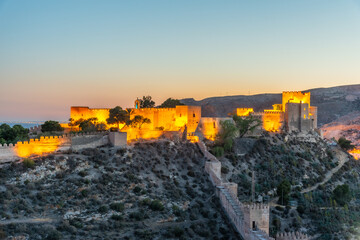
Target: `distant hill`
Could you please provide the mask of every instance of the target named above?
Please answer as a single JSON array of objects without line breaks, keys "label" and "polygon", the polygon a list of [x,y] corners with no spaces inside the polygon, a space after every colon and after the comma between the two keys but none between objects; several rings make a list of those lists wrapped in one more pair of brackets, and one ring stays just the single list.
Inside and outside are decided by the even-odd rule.
[{"label": "distant hill", "polygon": [[[360,111],[360,84],[355,85],[350,85],[327,88],[319,88],[307,90],[303,90],[303,92],[311,92],[311,105],[318,107],[318,120],[319,126],[329,123],[343,116],[355,111]],[[242,107],[252,107],[256,111],[262,111],[265,109],[272,109],[272,104],[281,103],[282,100],[281,93],[278,94],[268,94],[246,95],[229,96],[219,97],[212,97],[197,101],[192,98],[182,99],[181,102],[188,105],[193,105],[202,106],[202,116],[207,117],[216,117],[227,116],[237,108]]]}]

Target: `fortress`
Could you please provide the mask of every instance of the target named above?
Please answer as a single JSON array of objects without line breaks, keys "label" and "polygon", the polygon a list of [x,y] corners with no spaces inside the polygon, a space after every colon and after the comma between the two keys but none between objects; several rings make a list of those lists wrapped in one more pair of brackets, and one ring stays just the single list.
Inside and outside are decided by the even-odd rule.
[{"label": "fortress", "polygon": [[[305,93],[299,92],[282,92],[282,104],[273,104],[273,109],[266,109],[262,112],[254,112],[253,108],[236,108],[236,114],[243,117],[251,115],[262,120],[262,129],[269,132],[289,132],[296,131],[305,132],[313,130],[317,128],[317,107],[310,105],[310,92]],[[196,134],[206,139],[214,140],[216,135],[220,129],[220,121],[231,120],[230,117],[209,117],[205,118],[201,118]]]},{"label": "fortress", "polygon": [[[134,127],[121,124],[118,126],[114,124],[107,124],[106,120],[109,116],[109,108],[71,107],[70,113],[70,117],[75,121],[82,119],[97,118],[98,122],[105,124],[107,129],[114,127],[119,127],[120,132],[117,137],[112,136],[111,140],[114,145],[121,145],[140,139],[156,139],[162,136],[174,138],[181,138],[185,137],[192,142],[196,142],[203,139],[215,140],[216,135],[221,129],[221,121],[228,120],[232,121],[231,117],[201,117],[201,106],[177,106],[174,108],[140,108],[137,100],[134,108],[128,109],[131,120],[139,115],[151,121],[139,127]],[[294,92],[283,92],[282,97],[282,103],[273,105],[273,109],[260,112],[254,112],[253,108],[237,108],[235,113],[239,116],[245,117],[250,115],[261,119],[263,123],[261,129],[269,132],[294,131],[309,131],[317,128],[317,107],[310,106],[310,93]],[[61,137],[56,137],[32,139],[28,142],[19,142],[15,145],[0,146],[0,159],[25,157],[35,154],[39,154],[51,152],[57,150],[63,146],[67,145],[66,141]],[[31,131],[38,132],[42,129],[38,127],[29,130]],[[72,129],[67,123],[61,126]]]},{"label": "fortress", "polygon": [[[221,130],[221,121],[228,120],[233,121],[230,117],[217,118],[201,117],[201,106],[177,106],[173,108],[140,108],[137,100],[133,109],[127,109],[132,120],[139,115],[151,121],[139,127],[130,126],[123,124],[119,126],[107,124],[106,120],[109,116],[109,108],[71,107],[71,118],[75,121],[82,119],[97,118],[98,122],[105,124],[107,128],[118,127],[121,132],[103,132],[67,134],[51,137],[41,137],[37,139],[32,139],[28,142],[19,142],[15,145],[0,145],[0,162],[9,162],[18,160],[19,158],[53,152],[57,150],[92,148],[110,144],[114,146],[123,146],[132,140],[158,138],[162,136],[184,138],[196,142],[200,150],[207,160],[205,164],[205,170],[216,189],[216,194],[225,213],[236,230],[244,239],[257,240],[274,240],[269,234],[270,208],[268,204],[242,203],[238,200],[238,187],[236,183],[228,182],[221,177],[221,163],[217,158],[207,151],[205,144],[200,140],[204,139],[214,140],[216,135]],[[309,131],[317,128],[317,108],[310,105],[310,93],[292,92],[282,92],[282,104],[273,104],[273,109],[262,112],[254,112],[253,108],[236,108],[236,114],[242,117],[251,116],[263,119],[262,130],[273,132]],[[281,233],[276,236],[276,240],[309,240],[309,236],[298,232],[294,233]],[[40,128],[34,128],[30,130],[38,132]],[[62,125],[68,127],[70,125]]]},{"label": "fortress", "polygon": [[[130,120],[134,119],[135,116],[139,115],[150,120],[150,123],[145,124],[140,128],[136,128],[120,124],[119,129],[123,132],[127,132],[127,140],[130,141],[135,140],[140,138],[145,139],[157,138],[161,136],[166,132],[184,132],[186,126],[188,139],[194,139],[196,129],[201,118],[201,107],[197,106],[177,106],[174,108],[139,108],[136,100],[135,104],[135,108],[129,109],[130,115]],[[118,127],[115,125],[110,125],[106,123],[106,120],[109,116],[109,108],[95,109],[87,107],[71,107],[71,112],[70,117],[75,121],[82,119],[97,118],[99,122],[106,124],[107,128],[114,127]]]},{"label": "fortress", "polygon": [[[186,128],[188,140],[196,141],[203,138],[214,140],[221,127],[220,121],[232,119],[228,117],[213,118],[209,117],[201,117],[201,106],[177,106],[174,108],[140,108],[137,100],[134,108],[129,109],[131,120],[137,115],[150,119],[150,123],[143,125],[141,129],[132,128],[123,124],[119,126],[120,131],[127,133],[127,140],[132,141],[140,138],[147,139],[160,137],[166,132],[183,132]],[[273,109],[267,109],[262,112],[254,112],[253,108],[236,108],[236,114],[243,117],[251,115],[260,118],[263,122],[262,126],[263,130],[270,132],[293,131],[309,131],[317,128],[317,107],[310,106],[310,92],[305,93],[299,92],[282,92],[282,103],[273,105]],[[97,118],[99,122],[106,124],[107,128],[114,127],[116,125],[110,125],[105,122],[109,115],[109,108],[71,107],[70,116],[74,121],[81,119]]]}]

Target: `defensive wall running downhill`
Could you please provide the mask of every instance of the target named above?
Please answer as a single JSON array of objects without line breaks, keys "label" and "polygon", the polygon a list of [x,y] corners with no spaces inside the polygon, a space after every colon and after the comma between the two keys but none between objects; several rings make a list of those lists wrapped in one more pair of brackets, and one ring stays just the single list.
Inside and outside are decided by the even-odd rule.
[{"label": "defensive wall running downhill", "polygon": [[[228,182],[223,182],[221,178],[221,162],[214,156],[206,150],[206,145],[202,142],[197,142],[198,145],[201,151],[208,160],[205,164],[205,171],[209,174],[209,178],[216,188],[216,193],[220,200],[220,202],[226,214],[235,228],[245,240],[275,240],[268,235],[269,207],[265,205],[253,204],[245,205],[240,202],[237,197],[237,184]],[[253,217],[260,214],[253,214],[253,212],[259,212],[268,221],[264,224],[262,221],[258,221]]]},{"label": "defensive wall running downhill", "polygon": [[69,150],[67,149],[80,150],[86,148],[93,148],[104,145],[109,143],[108,132],[98,132],[96,133],[86,133],[66,134],[59,136],[49,136],[41,137],[37,139],[30,139],[29,141],[19,142],[15,144],[8,144],[0,145],[0,163],[16,161],[23,157],[27,157],[33,155],[39,155],[53,152],[59,150]]},{"label": "defensive wall running downhill", "polygon": [[[200,141],[197,144],[199,148],[207,160],[205,164],[205,171],[209,174],[209,178],[216,188],[216,194],[220,201],[221,205],[234,227],[244,240],[275,240],[269,236],[269,231],[270,209],[268,204],[243,204],[238,200],[237,193],[238,186],[236,183],[226,182],[222,181],[221,174],[221,163],[215,156],[208,152],[204,143]],[[276,240],[309,240],[310,238],[304,234],[296,232],[297,233],[283,233],[277,235]]]}]

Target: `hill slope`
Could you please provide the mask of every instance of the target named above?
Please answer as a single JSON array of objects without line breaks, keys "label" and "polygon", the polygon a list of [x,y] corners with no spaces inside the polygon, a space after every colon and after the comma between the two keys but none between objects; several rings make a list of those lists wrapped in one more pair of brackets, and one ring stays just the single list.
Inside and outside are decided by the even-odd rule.
[{"label": "hill slope", "polygon": [[[222,177],[238,184],[239,199],[246,202],[251,200],[251,181],[252,171],[255,171],[256,178],[255,193],[257,200],[271,203],[271,210],[270,231],[273,237],[277,232],[292,231],[303,231],[317,239],[346,239],[360,233],[357,227],[360,222],[359,198],[360,194],[360,163],[352,158],[349,154],[337,146],[330,146],[316,134],[306,134],[294,133],[289,135],[281,134],[270,135],[266,134],[257,139],[236,139],[233,152],[228,153],[220,159],[222,163]],[[294,201],[294,207],[290,207],[286,201],[277,203],[279,197],[276,193],[276,189],[283,180],[289,181],[291,186],[290,200]],[[339,196],[334,197],[333,190],[343,184],[349,186],[352,200],[346,202],[345,206],[337,202]],[[284,206],[278,205],[284,203]]]},{"label": "hill slope", "polygon": [[155,141],[157,142],[138,143],[132,148],[116,150],[109,147],[85,150],[81,152],[60,153],[36,159],[34,169],[24,167],[22,163],[14,164],[0,169],[0,229],[0,233],[10,236],[26,235],[33,239],[161,239],[167,238],[207,239],[211,236],[218,238],[233,239],[237,238],[220,209],[218,201],[214,196],[214,190],[203,169],[205,160],[196,146],[190,143],[175,143],[168,141]]}]

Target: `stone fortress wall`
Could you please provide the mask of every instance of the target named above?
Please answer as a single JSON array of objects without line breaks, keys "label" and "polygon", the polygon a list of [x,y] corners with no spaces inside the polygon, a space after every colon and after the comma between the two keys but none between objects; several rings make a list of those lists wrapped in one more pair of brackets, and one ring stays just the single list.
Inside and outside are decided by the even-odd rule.
[{"label": "stone fortress wall", "polygon": [[[140,139],[140,138],[145,139],[158,138],[166,132],[174,132],[179,131],[183,132],[186,126],[188,135],[193,136],[201,118],[201,107],[197,106],[182,106],[177,106],[174,108],[136,108],[129,109],[130,113],[130,121],[136,116],[139,115],[150,120],[150,124],[144,124],[139,128],[130,127],[123,124],[119,126],[120,131],[127,133],[127,140],[130,141]],[[102,109],[85,107],[71,107],[70,117],[75,121],[80,119],[97,118],[99,122],[106,124],[107,128],[114,127],[119,127],[116,125],[110,125],[106,123],[106,120],[109,116],[109,108],[100,108]]]},{"label": "stone fortress wall", "polygon": [[[234,183],[222,181],[221,174],[221,163],[217,158],[207,151],[205,144],[201,141],[196,144],[207,159],[208,160],[205,164],[205,171],[209,174],[209,178],[216,188],[216,193],[220,200],[223,209],[233,225],[242,237],[243,239],[250,240],[275,240],[269,236],[269,231],[270,209],[268,204],[244,204],[239,201],[237,197],[237,192],[238,186]],[[309,236],[298,232],[294,233],[281,233],[276,236],[276,240],[310,240]]]},{"label": "stone fortress wall", "polygon": [[272,109],[264,110],[264,118],[263,116],[264,129],[268,131],[278,132],[284,129],[289,132],[296,131],[308,131],[313,130],[317,128],[317,107],[311,106],[310,103],[311,94],[308,92],[303,93],[300,91],[284,91],[282,94],[282,104],[274,104]]},{"label": "stone fortress wall", "polygon": [[229,182],[222,181],[221,176],[221,162],[214,156],[206,150],[206,146],[202,141],[197,143],[204,156],[209,160],[205,164],[205,170],[209,175],[210,179],[216,188],[216,193],[225,212],[236,229],[244,239],[255,240],[273,240],[273,238],[269,237],[269,206],[262,204],[253,204],[245,205],[240,202],[237,197],[237,184]]},{"label": "stone fortress wall", "polygon": [[0,145],[0,163],[15,161],[21,159],[19,158],[28,157],[34,155],[40,155],[53,152],[59,150],[67,150],[69,149],[78,150],[86,148],[93,148],[104,145],[109,143],[107,132],[98,132],[96,133],[86,133],[66,134],[59,136],[49,136],[41,137],[38,139],[30,139],[29,141],[19,142],[18,141],[15,145],[11,144]]},{"label": "stone fortress wall", "polygon": [[[239,116],[252,116],[262,120],[262,129],[271,132],[278,132],[285,131],[290,132],[295,131],[304,132],[317,129],[317,107],[310,105],[310,92],[303,93],[298,91],[299,92],[282,92],[282,104],[274,104],[272,109],[266,109],[262,112],[256,112],[251,108],[237,108],[235,113]],[[221,129],[220,121],[232,119],[227,117],[221,117],[213,118],[207,117],[209,118],[201,118],[198,130],[197,131],[200,135],[200,139],[205,138],[210,140],[214,140],[216,135]]]}]

